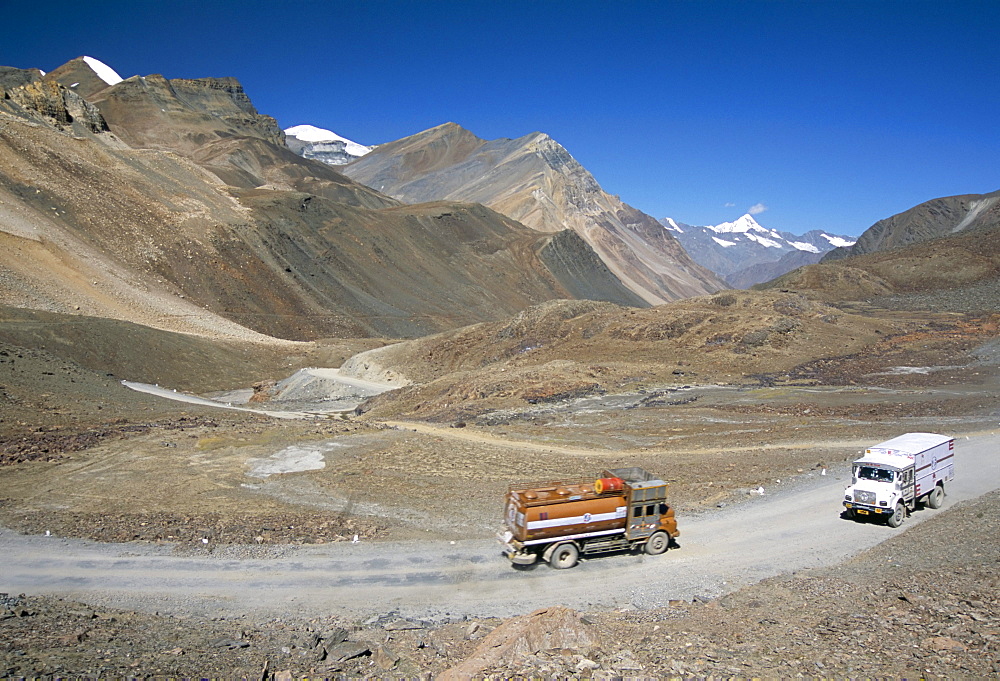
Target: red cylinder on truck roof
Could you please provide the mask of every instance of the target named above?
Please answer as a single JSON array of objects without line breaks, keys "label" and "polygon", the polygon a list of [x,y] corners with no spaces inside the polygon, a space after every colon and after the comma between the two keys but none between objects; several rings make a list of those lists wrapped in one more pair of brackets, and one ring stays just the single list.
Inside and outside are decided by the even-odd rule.
[{"label": "red cylinder on truck roof", "polygon": [[595,493],[601,494],[606,492],[621,491],[624,486],[624,480],[617,477],[612,477],[608,478],[600,478],[595,481],[594,486]]}]

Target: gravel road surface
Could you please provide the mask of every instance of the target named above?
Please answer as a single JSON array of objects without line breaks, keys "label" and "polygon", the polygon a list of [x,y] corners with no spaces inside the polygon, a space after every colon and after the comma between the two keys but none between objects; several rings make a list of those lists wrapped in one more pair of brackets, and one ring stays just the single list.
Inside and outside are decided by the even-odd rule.
[{"label": "gravel road surface", "polygon": [[[556,603],[583,610],[623,607],[645,608],[668,605],[669,601],[718,596],[771,576],[835,564],[938,513],[928,509],[916,511],[898,531],[880,524],[845,521],[840,516],[845,475],[805,476],[792,484],[777,485],[750,501],[680,519],[681,547],[661,556],[619,555],[583,560],[574,570],[556,571],[545,565],[515,571],[502,556],[496,541],[483,539],[455,542],[367,542],[273,548],[205,546],[202,552],[177,553],[173,547],[142,544],[105,544],[43,536],[24,536],[0,529],[0,551],[5,557],[0,583],[0,592],[54,595],[106,606],[165,613],[309,615],[335,612],[362,616],[393,611],[430,620],[461,615],[506,617]],[[956,480],[949,486],[945,507],[1000,488],[1000,434],[993,432],[958,438]]]}]

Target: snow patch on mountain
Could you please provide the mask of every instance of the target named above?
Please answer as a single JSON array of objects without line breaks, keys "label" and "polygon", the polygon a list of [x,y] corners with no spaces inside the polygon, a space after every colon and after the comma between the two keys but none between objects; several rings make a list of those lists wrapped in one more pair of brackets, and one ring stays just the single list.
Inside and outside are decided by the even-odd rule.
[{"label": "snow patch on mountain", "polygon": [[771,239],[749,232],[746,233],[747,238],[758,243],[763,246],[770,248],[776,248],[780,249],[783,248],[782,244],[775,240]]},{"label": "snow patch on mountain", "polygon": [[725,248],[734,246],[738,245],[735,243],[737,242],[724,240],[713,236],[712,240],[721,246]]},{"label": "snow patch on mountain", "polygon": [[820,253],[820,249],[816,246],[808,242],[788,241],[789,244],[798,250],[803,251],[814,253]]},{"label": "snow patch on mountain", "polygon": [[822,233],[820,236],[828,240],[832,246],[836,248],[853,246],[856,242],[855,240],[850,240],[843,238]]},{"label": "snow patch on mountain", "polygon": [[664,218],[661,222],[665,227],[669,231],[680,233],[684,233],[684,231],[678,224],[678,223],[671,218]]},{"label": "snow patch on mountain", "polygon": [[123,79],[114,69],[93,57],[85,56],[82,59],[95,73],[101,79],[110,86],[123,81]]}]

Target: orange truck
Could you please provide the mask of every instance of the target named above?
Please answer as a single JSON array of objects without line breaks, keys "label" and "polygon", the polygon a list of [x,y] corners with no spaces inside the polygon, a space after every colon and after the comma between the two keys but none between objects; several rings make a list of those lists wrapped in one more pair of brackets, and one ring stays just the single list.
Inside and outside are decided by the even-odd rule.
[{"label": "orange truck", "polygon": [[499,537],[505,554],[515,566],[531,565],[540,560],[558,569],[572,568],[578,561],[580,556],[628,550],[644,549],[649,555],[657,555],[676,545],[675,538],[679,536],[674,511],[666,502],[668,485],[640,467],[604,470],[596,480],[552,482],[509,488],[505,505],[505,530]]}]

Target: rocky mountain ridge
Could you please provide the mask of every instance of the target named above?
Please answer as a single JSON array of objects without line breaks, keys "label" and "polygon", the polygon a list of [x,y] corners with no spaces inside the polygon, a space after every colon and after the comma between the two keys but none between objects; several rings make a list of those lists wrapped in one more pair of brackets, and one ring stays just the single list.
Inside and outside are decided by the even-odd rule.
[{"label": "rocky mountain ridge", "polygon": [[826,262],[849,256],[860,255],[899,248],[942,237],[946,237],[979,230],[992,230],[1000,227],[1000,190],[987,194],[973,194],[944,197],[925,202],[900,213],[879,221],[866,230],[852,246],[835,249],[823,258]]},{"label": "rocky mountain ridge", "polygon": [[457,200],[481,203],[536,230],[548,233],[571,229],[587,242],[620,280],[647,303],[656,304],[726,288],[720,279],[690,259],[680,244],[652,218],[603,191],[595,178],[549,135],[536,132],[517,139],[484,140],[454,123],[448,123],[382,146],[344,167],[344,173],[372,188],[405,202],[436,200]]}]

